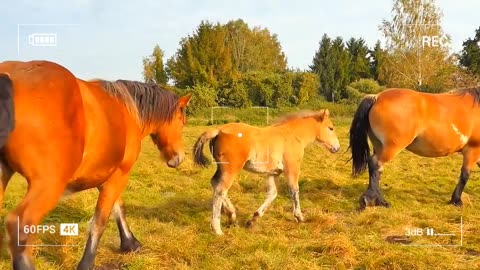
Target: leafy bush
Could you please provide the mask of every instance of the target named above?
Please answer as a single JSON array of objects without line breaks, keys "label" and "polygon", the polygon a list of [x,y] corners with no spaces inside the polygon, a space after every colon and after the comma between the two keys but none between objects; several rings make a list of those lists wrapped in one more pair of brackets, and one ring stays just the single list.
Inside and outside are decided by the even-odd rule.
[{"label": "leafy bush", "polygon": [[365,94],[358,91],[357,89],[350,86],[347,86],[345,90],[345,95],[346,95],[345,99],[343,99],[342,98],[341,103],[346,104],[356,104],[362,99]]},{"label": "leafy bush", "polygon": [[240,82],[235,82],[228,86],[224,87],[219,91],[218,96],[218,104],[223,106],[239,108],[243,108],[251,106],[251,102],[248,95],[248,91],[244,84]]},{"label": "leafy bush", "polygon": [[376,81],[371,79],[360,79],[356,81],[349,84],[350,87],[355,89],[359,91],[357,92],[368,94],[374,94],[378,93],[384,89],[384,87],[379,85],[380,84]]},{"label": "leafy bush", "polygon": [[192,93],[192,97],[189,104],[187,108],[187,114],[193,114],[197,113],[201,109],[210,107],[217,106],[216,99],[216,94],[215,90],[211,87],[204,85],[196,85],[192,88],[187,87],[184,92],[187,93]]}]

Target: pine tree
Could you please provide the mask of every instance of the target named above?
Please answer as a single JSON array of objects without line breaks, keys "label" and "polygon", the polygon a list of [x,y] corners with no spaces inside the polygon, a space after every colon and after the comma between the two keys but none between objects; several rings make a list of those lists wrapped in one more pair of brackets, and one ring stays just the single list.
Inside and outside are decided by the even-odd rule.
[{"label": "pine tree", "polygon": [[463,42],[463,48],[461,52],[460,59],[460,64],[472,73],[480,77],[480,26],[476,31],[475,35],[472,39],[470,38]]}]

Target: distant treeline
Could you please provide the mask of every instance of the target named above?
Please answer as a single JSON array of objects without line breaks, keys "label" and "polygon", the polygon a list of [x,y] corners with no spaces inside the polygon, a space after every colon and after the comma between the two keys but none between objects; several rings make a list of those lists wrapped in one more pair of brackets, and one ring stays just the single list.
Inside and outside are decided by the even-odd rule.
[{"label": "distant treeline", "polygon": [[276,36],[265,28],[251,27],[241,19],[222,24],[202,21],[194,33],[183,38],[176,53],[164,65],[162,49],[157,45],[151,55],[143,59],[144,68],[143,73],[145,81],[154,82],[179,92],[190,91],[195,95],[192,106],[192,111],[211,106],[224,106],[237,107],[260,106],[278,107],[287,106],[299,106],[320,97],[332,102],[355,103],[366,93],[376,93],[387,87],[403,87],[430,92],[439,92],[462,87],[477,85],[480,72],[480,27],[476,32],[476,36],[463,42],[463,50],[459,53],[450,53],[448,44],[426,44],[425,40],[441,37],[443,41],[449,41],[449,36],[444,34],[440,25],[441,13],[433,0],[422,1],[418,0],[408,1],[394,0],[391,21],[383,21],[379,27],[387,41],[383,48],[379,41],[370,49],[363,38],[350,38],[345,42],[342,37],[331,38],[324,34],[320,41],[318,50],[314,53],[312,63],[307,70],[292,70],[287,68],[287,59]]}]

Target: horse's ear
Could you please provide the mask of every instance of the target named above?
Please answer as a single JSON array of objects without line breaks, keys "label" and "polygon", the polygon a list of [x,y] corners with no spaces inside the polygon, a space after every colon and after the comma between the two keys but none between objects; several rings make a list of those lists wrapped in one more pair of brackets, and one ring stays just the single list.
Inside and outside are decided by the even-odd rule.
[{"label": "horse's ear", "polygon": [[328,118],[330,114],[328,109],[325,109],[321,111],[319,115],[318,113],[317,120],[317,121],[322,122],[323,122],[323,120]]},{"label": "horse's ear", "polygon": [[184,108],[184,107],[188,106],[189,103],[191,99],[192,95],[192,93],[190,93],[186,95],[179,98],[178,105],[180,108]]},{"label": "horse's ear", "polygon": [[323,116],[324,118],[328,118],[330,115],[330,113],[328,109],[325,109],[323,112]]}]

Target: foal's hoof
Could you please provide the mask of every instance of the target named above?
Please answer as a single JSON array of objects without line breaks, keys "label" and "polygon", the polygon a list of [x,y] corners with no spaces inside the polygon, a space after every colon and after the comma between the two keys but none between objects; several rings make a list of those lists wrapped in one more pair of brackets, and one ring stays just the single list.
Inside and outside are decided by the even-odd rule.
[{"label": "foal's hoof", "polygon": [[132,239],[128,241],[124,242],[121,243],[120,251],[123,253],[129,253],[136,252],[140,250],[142,246],[140,242],[134,237],[132,237]]},{"label": "foal's hoof", "polygon": [[252,228],[254,226],[255,222],[256,221],[250,220],[247,221],[245,226],[247,227],[245,228]]},{"label": "foal's hoof", "polygon": [[304,221],[304,217],[302,216],[295,216],[296,222],[301,223],[305,222]]},{"label": "foal's hoof", "polygon": [[458,207],[462,207],[463,205],[463,203],[461,199],[453,199],[453,197],[449,203],[450,204]]},{"label": "foal's hoof", "polygon": [[379,206],[383,207],[388,208],[391,206],[390,203],[381,197],[375,195],[373,196],[367,195],[369,194],[365,194],[362,197],[361,196],[359,201],[360,205],[360,210],[364,210],[366,207]]}]

